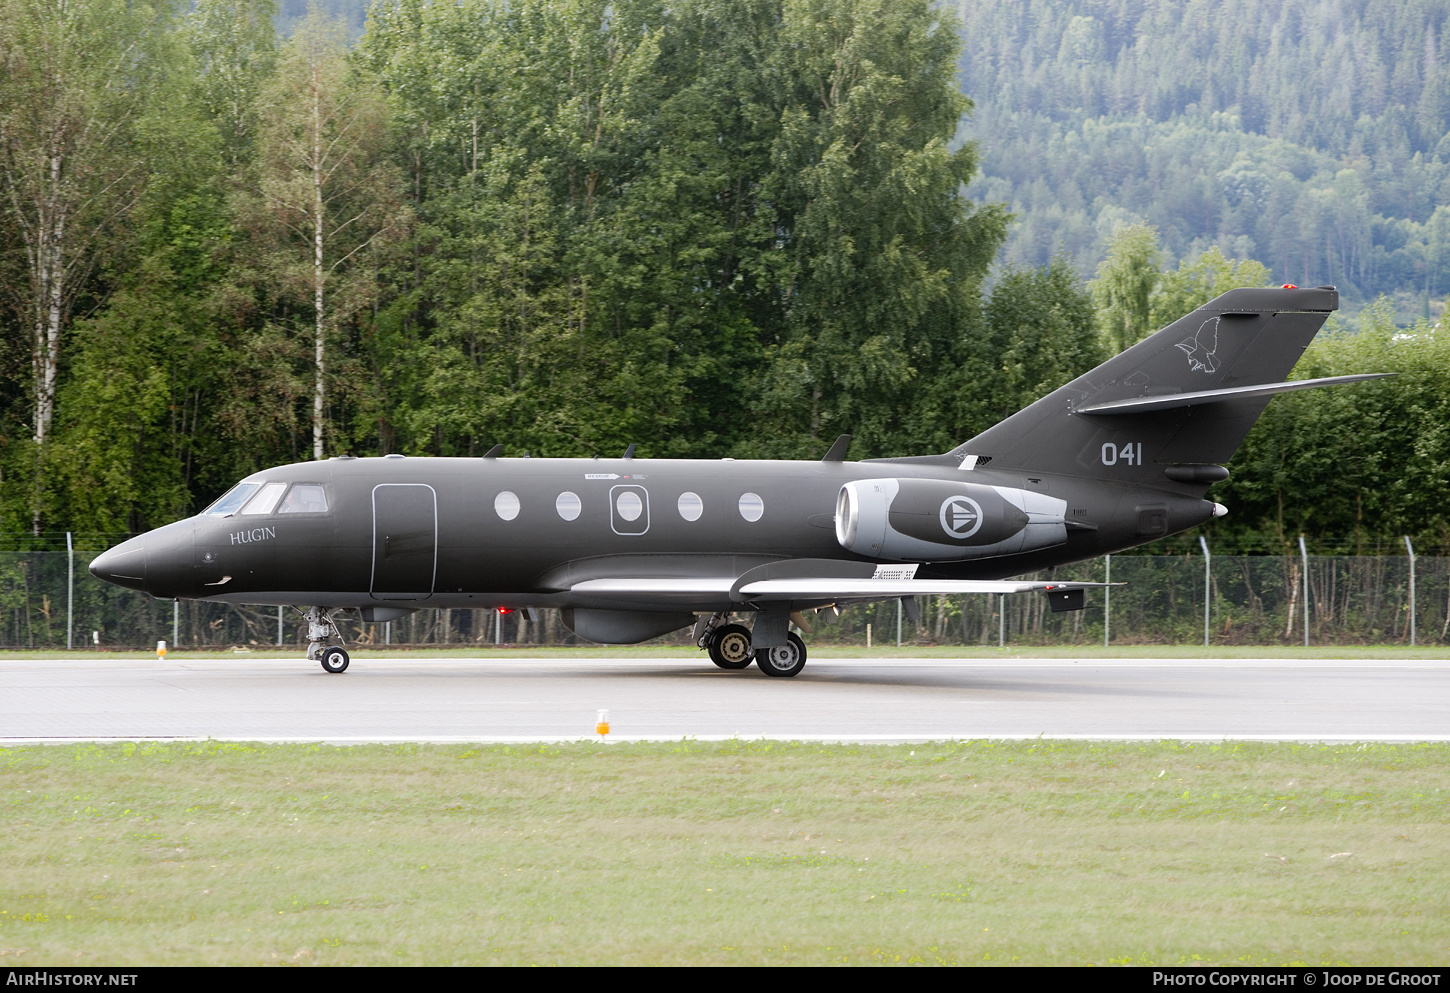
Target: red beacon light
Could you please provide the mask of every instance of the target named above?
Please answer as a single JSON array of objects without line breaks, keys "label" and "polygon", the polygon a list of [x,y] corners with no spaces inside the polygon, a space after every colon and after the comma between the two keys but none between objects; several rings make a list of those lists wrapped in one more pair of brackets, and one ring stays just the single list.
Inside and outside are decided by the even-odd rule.
[{"label": "red beacon light", "polygon": [[1289,284],[1285,283],[1287,284],[1283,284],[1281,288],[1288,289],[1294,289],[1299,288],[1293,284]]}]

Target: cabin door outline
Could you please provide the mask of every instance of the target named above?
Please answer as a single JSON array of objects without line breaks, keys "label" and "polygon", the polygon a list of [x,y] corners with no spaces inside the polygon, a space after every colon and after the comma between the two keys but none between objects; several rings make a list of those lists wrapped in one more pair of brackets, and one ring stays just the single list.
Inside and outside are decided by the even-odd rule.
[{"label": "cabin door outline", "polygon": [[417,483],[388,483],[375,485],[372,492],[373,530],[370,594],[375,600],[423,600],[432,596],[436,579],[438,538],[437,495],[432,485]]}]

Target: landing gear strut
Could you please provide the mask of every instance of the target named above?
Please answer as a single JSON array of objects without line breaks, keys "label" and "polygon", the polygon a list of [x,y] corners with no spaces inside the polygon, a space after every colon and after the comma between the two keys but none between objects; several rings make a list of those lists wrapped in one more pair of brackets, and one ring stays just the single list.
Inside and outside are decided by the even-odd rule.
[{"label": "landing gear strut", "polygon": [[346,670],[350,661],[349,655],[340,644],[342,639],[334,619],[343,608],[310,607],[305,614],[308,625],[309,648],[307,658],[319,662],[324,670],[330,673],[340,673]]}]

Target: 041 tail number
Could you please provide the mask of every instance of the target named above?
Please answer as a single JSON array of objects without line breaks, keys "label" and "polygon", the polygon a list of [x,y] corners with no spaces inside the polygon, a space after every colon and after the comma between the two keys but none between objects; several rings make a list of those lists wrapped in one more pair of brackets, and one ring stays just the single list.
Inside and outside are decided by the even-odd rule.
[{"label": "041 tail number", "polygon": [[1120,446],[1110,442],[1102,444],[1101,453],[1101,461],[1104,466],[1114,466],[1121,461],[1127,465],[1143,465],[1142,442],[1130,442]]}]

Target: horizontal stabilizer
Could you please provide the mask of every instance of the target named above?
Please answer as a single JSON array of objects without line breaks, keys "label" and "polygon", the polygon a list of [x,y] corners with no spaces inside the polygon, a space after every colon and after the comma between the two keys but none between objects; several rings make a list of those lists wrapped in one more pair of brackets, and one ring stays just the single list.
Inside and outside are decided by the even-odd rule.
[{"label": "horizontal stabilizer", "polygon": [[1076,414],[1104,415],[1134,414],[1201,405],[1237,399],[1275,395],[1294,391],[1384,378],[1397,375],[1393,373],[1361,374],[1230,388],[1124,399],[1076,408]]}]

